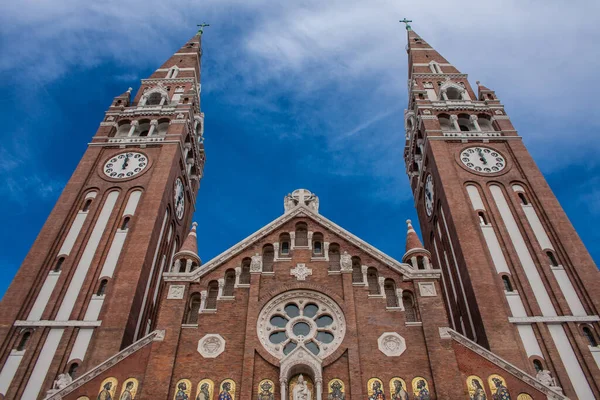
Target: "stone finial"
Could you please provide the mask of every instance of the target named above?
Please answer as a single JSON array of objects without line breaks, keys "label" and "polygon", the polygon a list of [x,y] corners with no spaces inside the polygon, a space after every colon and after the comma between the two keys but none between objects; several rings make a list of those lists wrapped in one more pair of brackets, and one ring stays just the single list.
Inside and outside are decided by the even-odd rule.
[{"label": "stone finial", "polygon": [[319,208],[319,198],[313,193],[305,189],[298,189],[284,197],[284,209],[286,213],[290,211],[299,205],[303,205],[318,214]]}]

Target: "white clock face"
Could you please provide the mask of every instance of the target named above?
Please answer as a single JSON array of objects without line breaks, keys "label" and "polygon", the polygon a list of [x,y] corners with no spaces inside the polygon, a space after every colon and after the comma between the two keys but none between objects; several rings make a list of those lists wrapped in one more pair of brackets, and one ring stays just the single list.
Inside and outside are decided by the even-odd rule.
[{"label": "white clock face", "polygon": [[502,171],[506,166],[506,161],[503,156],[493,149],[479,146],[480,147],[470,147],[462,150],[460,157],[463,164],[468,168],[474,171],[482,173],[494,173]]},{"label": "white clock face", "polygon": [[185,196],[183,183],[181,179],[177,178],[175,182],[174,195],[174,199],[175,211],[178,219],[182,219],[184,214],[185,208]]},{"label": "white clock face", "polygon": [[425,183],[424,190],[424,194],[425,208],[428,216],[431,216],[433,211],[434,197],[434,193],[433,180],[431,174],[427,176]]},{"label": "white clock face", "polygon": [[123,179],[130,178],[142,172],[148,166],[148,160],[145,154],[135,152],[128,152],[126,153],[122,153],[115,156],[108,160],[105,164],[103,170],[106,176],[117,179]]}]

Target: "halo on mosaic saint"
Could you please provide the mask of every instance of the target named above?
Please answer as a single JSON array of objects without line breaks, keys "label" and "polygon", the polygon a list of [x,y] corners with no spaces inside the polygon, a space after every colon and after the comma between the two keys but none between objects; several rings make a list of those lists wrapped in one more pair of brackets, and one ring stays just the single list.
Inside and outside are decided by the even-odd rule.
[{"label": "halo on mosaic saint", "polygon": [[267,379],[263,379],[263,380],[259,382],[257,389],[258,396],[258,400],[273,400],[275,399],[274,394],[275,386],[272,380]]},{"label": "halo on mosaic saint", "polygon": [[488,383],[492,396],[492,400],[512,400],[507,387],[505,379],[501,376],[497,374],[493,374],[488,377]]},{"label": "halo on mosaic saint", "polygon": [[198,384],[196,394],[196,400],[213,400],[214,388],[214,382],[209,379],[202,379]]},{"label": "halo on mosaic saint", "polygon": [[335,378],[330,380],[328,384],[328,400],[345,400],[345,386],[342,380]]},{"label": "halo on mosaic saint", "polygon": [[532,396],[526,393],[520,393],[517,398],[517,400],[533,400]]},{"label": "halo on mosaic saint", "polygon": [[90,400],[89,397],[85,396],[81,396],[76,399],[78,400]]},{"label": "halo on mosaic saint", "polygon": [[96,400],[110,400],[114,399],[118,384],[118,380],[114,377],[110,377],[102,381],[98,395]]},{"label": "halo on mosaic saint", "polygon": [[385,400],[384,388],[383,383],[380,379],[376,378],[370,378],[367,383],[367,392],[369,400]]},{"label": "halo on mosaic saint", "polygon": [[218,400],[235,400],[235,394],[236,386],[235,382],[231,379],[226,379],[221,382],[220,387],[219,393]]},{"label": "halo on mosaic saint", "polygon": [[139,382],[136,378],[129,378],[123,382],[120,395],[118,400],[134,400],[138,390]]},{"label": "halo on mosaic saint", "polygon": [[487,396],[485,390],[485,386],[483,381],[479,376],[471,375],[466,379],[466,383],[468,388],[469,394],[469,400],[487,400]]},{"label": "halo on mosaic saint", "polygon": [[390,390],[390,400],[409,400],[409,394],[407,390],[406,382],[402,378],[398,377],[395,377],[390,380],[389,384]]},{"label": "halo on mosaic saint", "polygon": [[412,381],[412,385],[413,395],[415,400],[430,400],[431,396],[429,389],[428,384],[426,379],[422,377],[415,377]]},{"label": "halo on mosaic saint", "polygon": [[174,400],[190,400],[192,384],[190,380],[188,379],[180,379],[175,386],[175,389]]}]

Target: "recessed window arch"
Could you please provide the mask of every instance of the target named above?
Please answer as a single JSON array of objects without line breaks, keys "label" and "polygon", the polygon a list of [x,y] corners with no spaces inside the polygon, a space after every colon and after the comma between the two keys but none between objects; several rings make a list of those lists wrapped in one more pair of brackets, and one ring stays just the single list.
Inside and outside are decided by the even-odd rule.
[{"label": "recessed window arch", "polygon": [[470,131],[475,130],[471,123],[469,115],[465,114],[461,114],[459,115],[458,116],[458,124],[461,131]]},{"label": "recessed window arch", "polygon": [[121,120],[123,121],[119,121],[117,129],[116,136],[127,136],[131,128],[131,121],[129,120]]},{"label": "recessed window arch", "polygon": [[166,118],[163,118],[158,120],[158,122],[154,135],[166,135],[170,122],[170,120]]},{"label": "recessed window arch", "polygon": [[76,378],[77,371],[79,367],[79,364],[75,362],[69,366],[68,372],[69,376],[73,379]]},{"label": "recessed window arch", "polygon": [[296,224],[295,229],[295,246],[300,247],[304,247],[308,246],[308,231],[307,224],[303,222],[300,222]]},{"label": "recessed window arch", "polygon": [[320,233],[314,233],[312,239],[312,241],[313,255],[318,256],[322,256],[323,254],[323,235]]},{"label": "recessed window arch", "polygon": [[478,117],[478,123],[482,131],[495,131],[495,129],[489,116],[485,114],[479,114]]},{"label": "recessed window arch", "polygon": [[519,198],[522,205],[529,205],[527,198],[523,192],[518,192],[517,194]]},{"label": "recessed window arch", "polygon": [[100,282],[100,283],[96,292],[96,295],[99,296],[104,296],[106,291],[106,288],[108,283],[108,279],[102,279]]},{"label": "recessed window arch", "polygon": [[548,250],[546,250],[546,254],[550,263],[550,265],[554,267],[558,267],[560,265],[555,255],[552,251]]},{"label": "recessed window arch", "polygon": [[87,198],[89,199],[86,199],[83,206],[81,210],[83,212],[88,212],[91,206],[93,199],[91,198]]},{"label": "recessed window arch", "polygon": [[454,129],[450,119],[450,116],[447,114],[441,114],[439,115],[438,116],[438,120],[442,131],[453,131]]},{"label": "recessed window arch", "polygon": [[514,290],[511,282],[509,276],[505,275],[502,275],[501,280],[502,278],[504,289],[507,292],[513,292]]},{"label": "recessed window arch", "polygon": [[179,70],[180,69],[176,66],[172,66],[174,67],[171,67],[167,73],[166,79],[173,79],[177,77]]},{"label": "recessed window arch", "polygon": [[229,269],[225,271],[224,283],[223,292],[223,296],[227,296],[230,297],[234,295],[234,287],[236,278],[234,269]]},{"label": "recessed window arch", "polygon": [[539,359],[534,359],[533,361],[533,365],[536,372],[540,372],[541,371],[544,369],[542,363]]},{"label": "recessed window arch", "polygon": [[352,264],[352,282],[355,283],[361,283],[363,282],[363,278],[361,266],[362,265],[361,260],[359,257],[355,256],[351,258]]},{"label": "recessed window arch", "polygon": [[448,99],[449,100],[461,100],[462,98],[462,93],[458,88],[454,87],[448,87],[446,90],[446,96]]},{"label": "recessed window arch", "polygon": [[417,262],[417,266],[418,270],[425,270],[425,265],[424,256],[417,256],[416,258]]},{"label": "recessed window arch", "polygon": [[272,244],[267,244],[263,246],[262,256],[263,266],[263,272],[273,272],[274,256],[274,248]]},{"label": "recessed window arch", "polygon": [[242,260],[241,268],[241,272],[239,280],[240,285],[241,284],[250,284],[250,268],[251,260],[248,256]]},{"label": "recessed window arch", "polygon": [[128,216],[127,216],[125,217],[124,217],[120,227],[121,230],[128,230],[129,228],[130,219],[132,219]]},{"label": "recessed window arch", "polygon": [[61,272],[65,259],[65,257],[64,256],[60,256],[56,261],[52,270],[52,272]]},{"label": "recessed window arch", "polygon": [[280,250],[280,254],[283,256],[288,256],[290,253],[290,244],[291,242],[289,233],[285,232],[285,233],[280,234],[279,238]]},{"label": "recessed window arch", "polygon": [[185,273],[187,265],[187,259],[181,257],[179,267],[179,271],[176,271],[180,273]]},{"label": "recessed window arch", "polygon": [[481,225],[488,225],[487,217],[486,216],[484,211],[479,211],[477,212],[480,224]]},{"label": "recessed window arch", "polygon": [[217,306],[218,286],[218,282],[215,280],[208,282],[206,308],[208,310],[216,310]]},{"label": "recessed window arch", "polygon": [[413,294],[410,291],[404,290],[402,294],[402,299],[403,305],[405,312],[405,322],[416,322],[417,318],[416,307]]},{"label": "recessed window arch", "polygon": [[589,346],[596,347],[598,346],[598,343],[596,339],[592,329],[588,326],[583,326],[582,328],[582,332],[587,341]]},{"label": "recessed window arch", "polygon": [[150,121],[151,120],[145,119],[139,121],[139,125],[137,131],[139,132],[137,136],[144,137],[148,136],[149,131],[151,126]]},{"label": "recessed window arch", "polygon": [[396,285],[394,280],[390,278],[386,278],[384,282],[384,290],[386,298],[386,301],[387,307],[397,307],[399,306],[398,301],[398,299],[396,295]]},{"label": "recessed window arch", "polygon": [[329,246],[329,271],[340,271],[340,249],[339,244],[335,243],[331,243]]},{"label": "recessed window arch", "polygon": [[31,337],[32,333],[30,330],[26,330],[28,331],[23,332],[16,348],[17,351],[24,351]]},{"label": "recessed window arch", "polygon": [[201,301],[201,294],[196,292],[191,295],[188,301],[188,305],[187,307],[185,320],[185,324],[198,324],[198,314],[200,309]]},{"label": "recessed window arch", "polygon": [[373,295],[380,294],[380,289],[378,279],[378,272],[376,268],[372,267],[368,267],[367,272],[367,279],[369,294]]},{"label": "recessed window arch", "polygon": [[441,74],[442,72],[440,65],[435,61],[431,61],[429,64],[430,69],[432,73],[437,74]]}]

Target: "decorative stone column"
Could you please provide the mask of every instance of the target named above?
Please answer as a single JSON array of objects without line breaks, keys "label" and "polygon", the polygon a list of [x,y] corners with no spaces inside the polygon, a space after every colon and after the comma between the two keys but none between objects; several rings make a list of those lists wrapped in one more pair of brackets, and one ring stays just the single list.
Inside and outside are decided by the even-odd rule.
[{"label": "decorative stone column", "polygon": [[186,169],[188,176],[191,172],[191,169],[194,163],[194,159],[192,158],[190,158],[186,160],[187,165]]},{"label": "decorative stone column", "polygon": [[316,400],[322,400],[322,390],[323,392],[322,384],[322,380],[321,378],[317,378],[315,379],[316,389]]},{"label": "decorative stone column", "polygon": [[273,243],[274,253],[274,260],[278,260],[279,258],[279,242],[275,242]]},{"label": "decorative stone column", "polygon": [[187,157],[192,146],[191,147],[191,143],[185,143],[184,146],[184,154],[183,159],[187,160]]},{"label": "decorative stone column", "polygon": [[166,103],[167,103],[167,95],[163,94],[161,96],[161,100],[159,105],[162,106]]},{"label": "decorative stone column", "polygon": [[193,260],[191,259],[187,259],[186,264],[185,272],[187,273],[191,272],[192,264],[193,264]]},{"label": "decorative stone column", "polygon": [[242,268],[238,266],[239,267],[235,267],[235,281],[234,288],[238,288],[238,287],[240,283],[240,277],[242,270]]},{"label": "decorative stone column", "polygon": [[225,282],[225,278],[221,278],[217,280],[218,282],[218,292],[217,299],[221,299],[223,295],[223,290]]},{"label": "decorative stone column", "polygon": [[132,121],[130,130],[129,131],[127,136],[130,137],[135,133],[135,131],[139,125],[139,123],[136,119],[136,121]]},{"label": "decorative stone column", "polygon": [[295,247],[295,231],[293,231],[289,233],[290,237],[290,250],[293,250]]},{"label": "decorative stone column", "polygon": [[367,273],[368,267],[368,266],[362,265],[361,268],[362,273],[363,277],[363,284],[368,287]]},{"label": "decorative stone column", "polygon": [[471,122],[474,126],[476,130],[477,131],[481,131],[480,124],[479,126],[478,120],[478,116],[476,115],[470,115],[470,120]]},{"label": "decorative stone column", "polygon": [[385,299],[385,292],[384,285],[385,277],[378,277],[379,290],[379,294],[383,296]]},{"label": "decorative stone column", "polygon": [[199,311],[200,312],[206,309],[206,302],[208,293],[207,290],[204,290],[200,292],[201,296],[201,302],[200,306]]},{"label": "decorative stone column", "polygon": [[151,120],[150,124],[150,128],[147,136],[152,136],[154,133],[158,124],[158,121],[156,120]]},{"label": "decorative stone column", "polygon": [[323,244],[323,248],[324,256],[326,261],[329,261],[329,247],[330,243],[328,242],[324,242]]},{"label": "decorative stone column", "polygon": [[179,259],[177,259],[174,264],[172,271],[178,273],[180,270],[181,264],[181,260]]},{"label": "decorative stone column", "polygon": [[281,399],[283,400],[287,400],[286,392],[287,386],[287,381],[285,380],[280,380],[280,387]]},{"label": "decorative stone column", "polygon": [[396,293],[398,305],[401,311],[405,311],[403,303],[402,298],[403,289],[399,288],[396,289]]},{"label": "decorative stone column", "polygon": [[312,249],[312,239],[314,232],[310,231],[308,231],[307,234],[308,241],[308,245],[309,249]]},{"label": "decorative stone column", "polygon": [[442,90],[441,92],[441,96],[444,101],[447,101],[448,100],[448,96],[447,95],[446,90]]},{"label": "decorative stone column", "polygon": [[428,257],[424,257],[424,265],[426,270],[428,270],[433,269],[429,259]]},{"label": "decorative stone column", "polygon": [[412,257],[411,258],[411,263],[414,269],[417,270],[418,270],[418,265],[417,258],[418,257],[414,256]]},{"label": "decorative stone column", "polygon": [[458,116],[456,115],[450,115],[450,119],[455,131],[460,131],[460,127],[458,123]]}]

